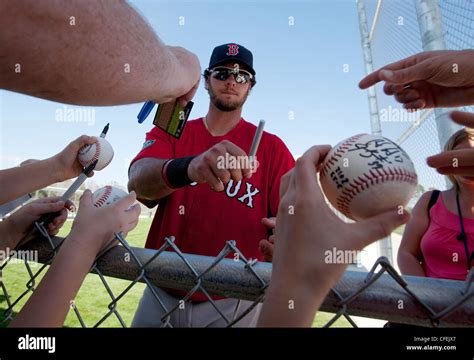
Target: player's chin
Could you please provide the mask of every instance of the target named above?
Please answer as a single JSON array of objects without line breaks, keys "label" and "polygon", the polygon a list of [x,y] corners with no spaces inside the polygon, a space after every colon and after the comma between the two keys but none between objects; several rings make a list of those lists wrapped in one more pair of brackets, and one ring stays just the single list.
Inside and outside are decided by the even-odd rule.
[{"label": "player's chin", "polygon": [[231,96],[230,98],[225,96],[219,98],[219,102],[226,107],[232,108],[237,107],[239,106],[240,102],[236,100],[238,98],[235,96]]},{"label": "player's chin", "polygon": [[237,107],[239,106],[230,106],[222,104],[220,104],[216,107],[220,110],[224,112],[228,112],[233,111],[239,108]]},{"label": "player's chin", "polygon": [[238,106],[242,103],[242,99],[241,96],[234,94],[224,93],[220,93],[217,97],[217,99],[219,102],[228,106]]}]

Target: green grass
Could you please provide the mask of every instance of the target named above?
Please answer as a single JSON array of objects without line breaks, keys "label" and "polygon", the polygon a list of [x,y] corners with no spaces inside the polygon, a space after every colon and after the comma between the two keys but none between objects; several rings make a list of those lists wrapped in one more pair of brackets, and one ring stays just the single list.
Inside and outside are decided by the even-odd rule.
[{"label": "green grass", "polygon": [[[91,327],[107,313],[111,299],[101,281],[99,276],[92,274],[88,274],[74,302],[86,326]],[[26,284],[30,277],[23,262],[12,262],[5,267],[1,275],[8,292],[11,301],[15,301],[26,289]],[[130,325],[145,286],[141,283],[136,283],[118,303],[117,309],[126,325]],[[127,240],[131,246],[143,247],[145,243],[147,234],[151,225],[151,219],[141,219],[136,228],[128,234]],[[116,297],[131,283],[128,281],[107,277],[105,279]],[[8,326],[9,320],[4,321],[4,311],[9,306],[0,288],[0,327]],[[64,323],[64,327],[80,327],[81,325],[74,311],[71,308]],[[329,313],[319,312],[313,323],[313,327],[321,327],[334,316]],[[99,326],[104,327],[121,327],[120,323],[113,313]],[[31,293],[30,292],[22,298],[14,308],[14,316],[24,305]],[[67,221],[58,236],[65,236],[69,233],[72,222]],[[348,327],[351,325],[344,319],[340,319],[332,326],[341,327]],[[30,263],[33,274],[41,268],[42,264]],[[36,281],[36,286],[41,280],[47,269],[44,269]]]},{"label": "green grass", "polygon": [[[335,314],[331,313],[323,312],[318,312],[313,322],[312,327],[318,328],[322,328],[323,327],[333,318]],[[330,327],[348,328],[352,328],[351,324],[343,317],[341,317]]]}]

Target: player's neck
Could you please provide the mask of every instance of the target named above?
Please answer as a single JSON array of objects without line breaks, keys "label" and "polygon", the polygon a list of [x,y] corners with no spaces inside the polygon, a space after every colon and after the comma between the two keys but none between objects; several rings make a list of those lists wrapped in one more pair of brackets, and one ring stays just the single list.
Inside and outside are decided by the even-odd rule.
[{"label": "player's neck", "polygon": [[216,136],[223,136],[236,127],[239,122],[241,118],[242,108],[237,109],[233,111],[225,112],[218,109],[211,103],[209,109],[208,113],[204,119],[207,129],[211,135]]}]

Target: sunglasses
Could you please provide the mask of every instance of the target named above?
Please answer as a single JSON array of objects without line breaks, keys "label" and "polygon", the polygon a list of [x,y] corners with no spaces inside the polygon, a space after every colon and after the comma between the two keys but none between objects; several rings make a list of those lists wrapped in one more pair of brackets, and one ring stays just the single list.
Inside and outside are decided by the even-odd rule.
[{"label": "sunglasses", "polygon": [[225,67],[218,67],[209,70],[212,77],[218,80],[224,81],[228,79],[232,74],[236,82],[240,84],[245,84],[249,82],[253,79],[253,75],[249,72],[245,70]]}]

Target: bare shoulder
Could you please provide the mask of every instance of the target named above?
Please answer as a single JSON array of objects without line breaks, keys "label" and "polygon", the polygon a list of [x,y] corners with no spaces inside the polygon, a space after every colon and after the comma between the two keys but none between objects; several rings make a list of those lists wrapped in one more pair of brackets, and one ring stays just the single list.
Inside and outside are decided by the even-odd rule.
[{"label": "bare shoulder", "polygon": [[423,194],[419,199],[414,207],[412,212],[412,216],[417,217],[421,216],[424,217],[428,218],[428,214],[427,214],[429,202],[433,193],[433,191],[428,191]]}]

